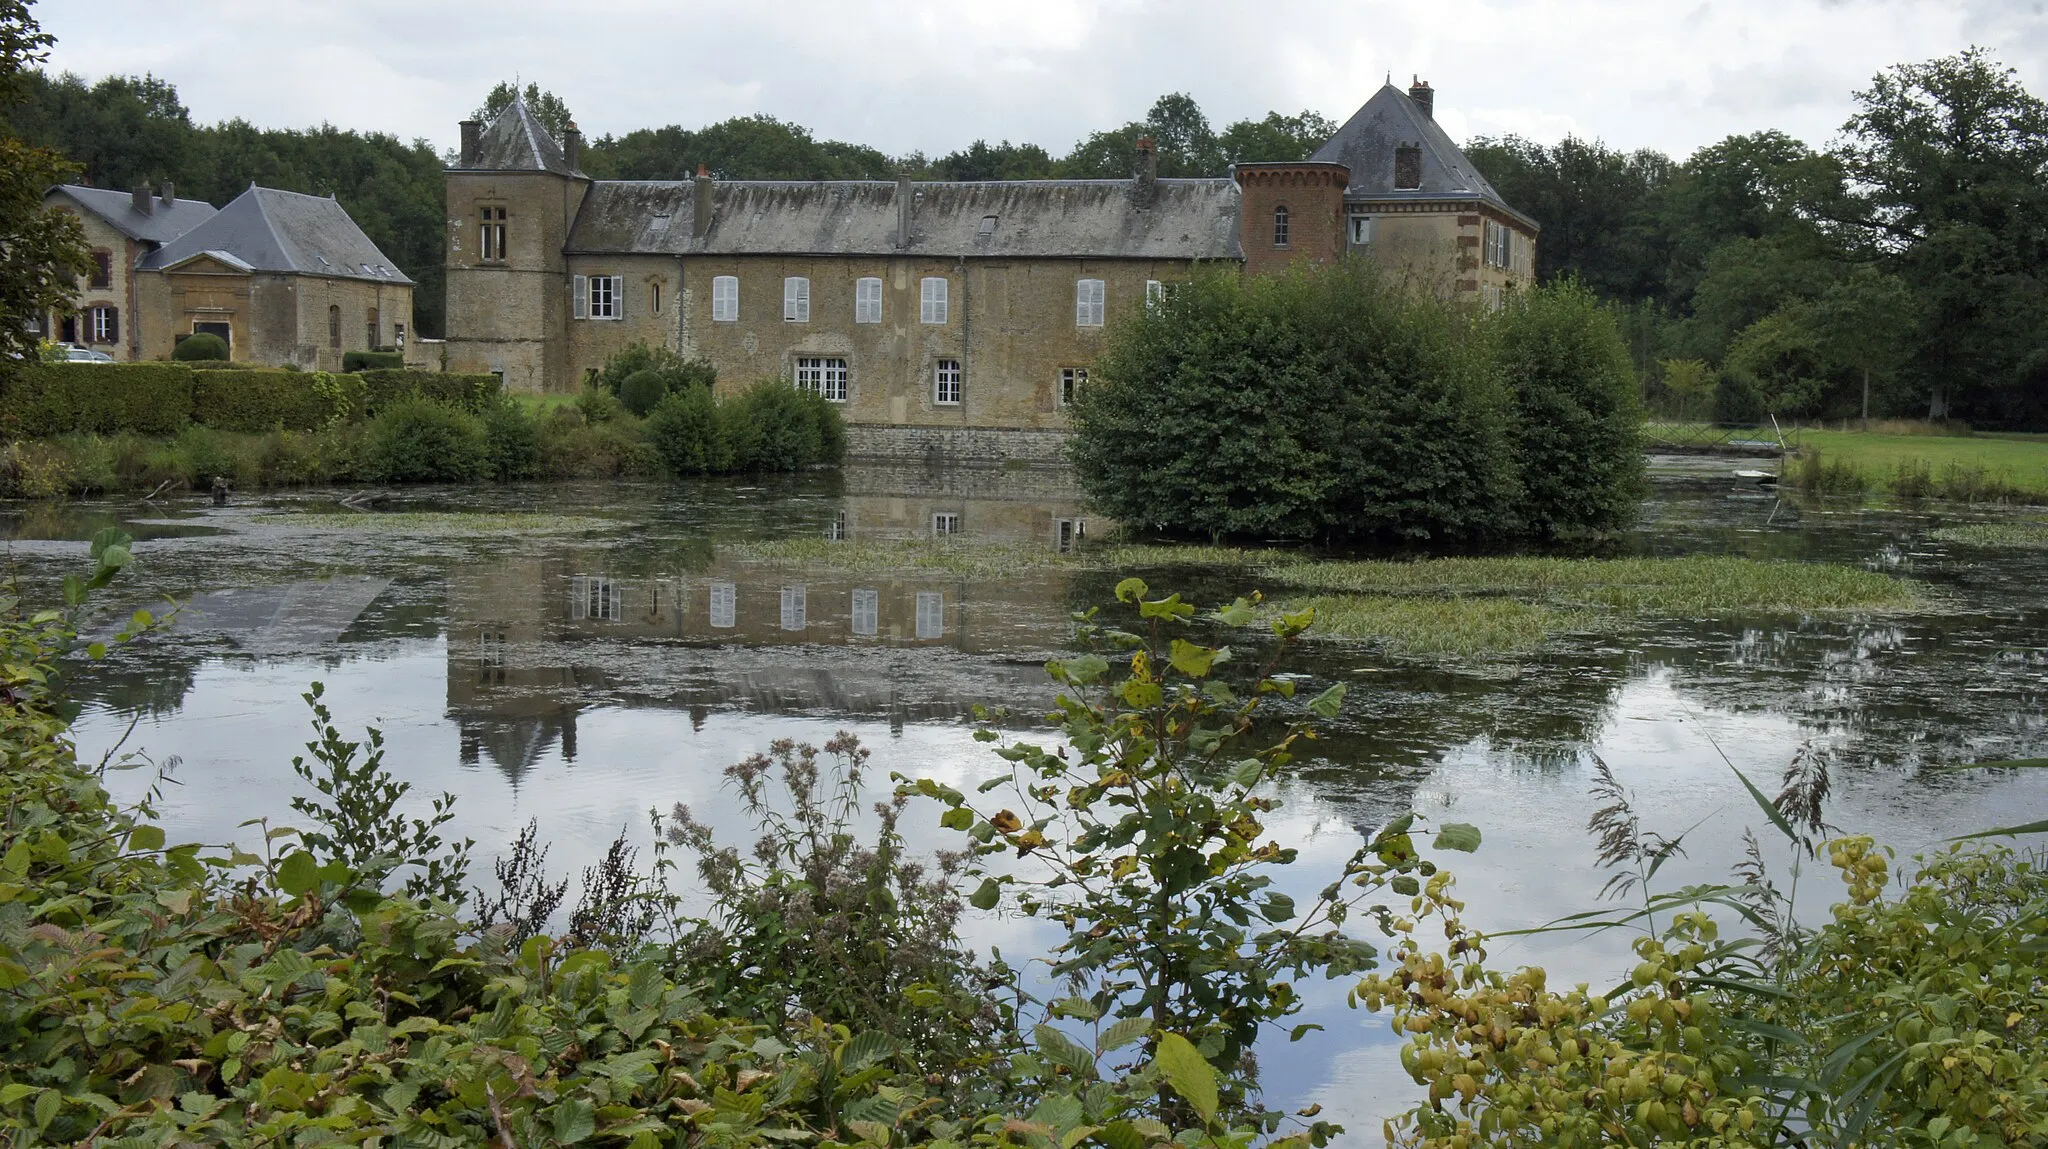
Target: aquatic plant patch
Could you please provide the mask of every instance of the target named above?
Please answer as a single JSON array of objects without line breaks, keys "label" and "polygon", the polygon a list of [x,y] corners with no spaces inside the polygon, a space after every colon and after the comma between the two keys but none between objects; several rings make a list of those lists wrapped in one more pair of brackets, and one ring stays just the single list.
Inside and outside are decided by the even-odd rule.
[{"label": "aquatic plant patch", "polygon": [[1932,532],[1930,537],[1939,541],[1977,546],[2031,549],[2048,549],[2048,520],[2016,520],[2004,522],[1966,524],[1942,528]]},{"label": "aquatic plant patch", "polygon": [[1410,657],[1503,655],[1530,652],[1556,634],[1593,629],[1600,617],[1591,610],[1552,607],[1503,597],[1438,597],[1336,594],[1281,600],[1277,610],[1283,614],[1313,608],[1316,622],[1308,636],[1371,643],[1390,654]]},{"label": "aquatic plant patch", "polygon": [[267,513],[254,518],[258,524],[310,530],[339,530],[430,535],[528,534],[568,534],[618,529],[622,522],[599,517],[520,512],[345,512]]}]

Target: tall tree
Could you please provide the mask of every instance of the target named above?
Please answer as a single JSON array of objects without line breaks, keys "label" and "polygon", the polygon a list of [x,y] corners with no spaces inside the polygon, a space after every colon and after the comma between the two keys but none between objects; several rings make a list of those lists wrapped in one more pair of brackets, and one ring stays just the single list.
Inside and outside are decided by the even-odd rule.
[{"label": "tall tree", "polygon": [[1545,283],[1569,273],[1607,300],[1654,299],[1662,295],[1663,242],[1655,223],[1654,193],[1671,179],[1673,165],[1665,155],[1649,150],[1626,153],[1571,136],[1550,147],[1514,136],[1495,139],[1480,137],[1465,145],[1466,154],[1508,203],[1539,221],[1543,229],[1538,248],[1537,276]]},{"label": "tall tree", "polygon": [[1226,165],[1217,137],[1197,103],[1185,93],[1171,93],[1158,98],[1143,121],[1134,121],[1115,129],[1095,132],[1077,144],[1061,164],[1061,173],[1067,177],[1101,179],[1128,178],[1134,170],[1137,141],[1142,137],[1152,137],[1160,176],[1178,178],[1220,175]]},{"label": "tall tree", "polygon": [[[34,355],[41,336],[29,327],[34,317],[69,305],[80,280],[92,267],[82,228],[72,215],[43,205],[47,188],[74,176],[77,169],[51,150],[27,144],[10,133],[0,139],[0,265],[0,373],[17,359]],[[0,108],[19,103],[27,89],[26,70],[45,60],[54,38],[42,30],[30,13],[28,0],[0,0]]]},{"label": "tall tree", "polygon": [[473,118],[488,123],[513,103],[514,99],[523,95],[526,106],[543,128],[558,142],[562,141],[573,118],[566,103],[554,93],[540,88],[536,82],[529,82],[522,93],[514,82],[500,81],[487,96],[484,102],[473,114]]},{"label": "tall tree", "polygon": [[1307,159],[1334,135],[1339,125],[1314,111],[1305,111],[1292,116],[1284,116],[1275,110],[1259,120],[1246,119],[1230,124],[1219,137],[1218,148],[1225,163],[1251,162],[1297,162]]},{"label": "tall tree", "polygon": [[1956,56],[1890,68],[1860,93],[1839,154],[1852,182],[1857,211],[1845,220],[1885,257],[1927,310],[1924,334],[1909,359],[1930,418],[1951,415],[2004,423],[2048,421],[2048,261],[2048,106],[1980,48]]}]

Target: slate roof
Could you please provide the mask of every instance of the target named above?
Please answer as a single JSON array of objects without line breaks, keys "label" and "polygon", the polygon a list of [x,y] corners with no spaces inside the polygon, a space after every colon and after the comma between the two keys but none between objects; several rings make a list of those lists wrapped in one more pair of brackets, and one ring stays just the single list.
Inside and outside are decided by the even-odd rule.
[{"label": "slate roof", "polygon": [[590,186],[564,249],[571,253],[852,255],[885,256],[909,253],[952,256],[1201,259],[1241,259],[1237,185],[1230,179],[1160,179],[1148,207],[1137,205],[1132,180],[1058,180],[916,183],[911,245],[898,248],[898,184],[885,181],[720,181],[714,185],[714,223],[707,237],[693,240],[694,182],[598,181]]},{"label": "slate roof", "polygon": [[413,283],[373,243],[334,199],[253,186],[210,218],[140,260],[141,268],[163,270],[201,255],[227,254],[254,271],[292,273],[408,284]]},{"label": "slate roof", "polygon": [[533,115],[520,97],[516,97],[481,133],[475,162],[464,170],[544,171],[562,175],[581,175],[569,163],[560,146]]},{"label": "slate roof", "polygon": [[[1311,161],[1343,163],[1351,170],[1351,180],[1345,194],[1347,201],[1383,201],[1482,200],[1536,229],[1538,224],[1508,204],[1430,115],[1425,114],[1406,93],[1389,83],[1373,96],[1311,157]],[[1420,188],[1395,189],[1395,149],[1403,144],[1419,144],[1421,160]]]},{"label": "slate roof", "polygon": [[168,203],[152,195],[150,212],[146,213],[135,210],[131,192],[71,185],[60,185],[52,190],[65,195],[133,240],[158,244],[167,243],[213,216],[218,210],[211,203],[193,199],[176,199]]}]

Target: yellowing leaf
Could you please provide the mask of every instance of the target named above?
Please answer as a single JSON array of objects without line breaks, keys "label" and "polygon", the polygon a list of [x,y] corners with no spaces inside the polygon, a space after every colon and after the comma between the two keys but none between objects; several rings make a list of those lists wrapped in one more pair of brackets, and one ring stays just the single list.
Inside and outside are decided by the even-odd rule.
[{"label": "yellowing leaf", "polygon": [[1215,1071],[1188,1040],[1179,1034],[1169,1033],[1161,1036],[1153,1062],[1170,1086],[1195,1109],[1205,1122],[1214,1118],[1218,1107],[1218,1091]]}]

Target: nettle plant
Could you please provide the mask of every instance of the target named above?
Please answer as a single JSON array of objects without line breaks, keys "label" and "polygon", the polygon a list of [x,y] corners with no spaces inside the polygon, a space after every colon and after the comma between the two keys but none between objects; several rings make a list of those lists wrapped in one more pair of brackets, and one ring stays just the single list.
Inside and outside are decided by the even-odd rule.
[{"label": "nettle plant", "polygon": [[[1153,599],[1142,579],[1120,582],[1115,596],[1137,614],[1137,631],[1103,625],[1094,610],[1078,617],[1080,642],[1114,652],[1127,672],[1116,674],[1111,659],[1092,652],[1048,665],[1062,689],[1054,714],[1064,745],[1004,744],[996,752],[1011,768],[970,794],[931,779],[902,780],[905,789],[943,802],[942,825],[967,835],[979,885],[969,901],[987,911],[1008,899],[1025,916],[1058,922],[1070,935],[1051,952],[1051,972],[1075,992],[1047,1005],[1048,1023],[1079,1022],[1097,1027],[1092,1050],[1049,1023],[1037,1027],[1038,1051],[1080,1076],[1129,1067],[1096,1064],[1135,1042],[1156,1064],[1184,1061],[1183,1045],[1214,1073],[1216,1093],[1203,1098],[1159,1092],[1152,1103],[1172,1125],[1215,1113],[1272,1133],[1283,1115],[1259,1108],[1252,1046],[1261,1033],[1302,1008],[1295,980],[1315,973],[1332,979],[1373,967],[1377,949],[1344,929],[1358,913],[1392,934],[1397,916],[1375,896],[1413,894],[1437,869],[1416,853],[1412,815],[1389,826],[1353,855],[1312,904],[1302,907],[1275,886],[1274,871],[1295,861],[1298,851],[1266,836],[1266,821],[1280,805],[1274,785],[1313,733],[1311,721],[1336,716],[1345,688],[1332,685],[1275,728],[1265,716],[1295,697],[1295,683],[1274,670],[1313,620],[1313,612],[1285,614],[1270,624],[1276,642],[1264,666],[1231,682],[1235,651],[1182,637],[1198,612],[1177,595]],[[1226,627],[1249,627],[1261,617],[1256,594],[1216,611],[1208,620]],[[1462,850],[1477,848],[1478,831],[1455,823],[1435,830],[1437,846]],[[1318,1121],[1304,1135],[1319,1145],[1338,1129]],[[1123,1082],[1156,1088],[1157,1075],[1138,1075]],[[983,728],[976,739],[1001,743],[997,732]],[[1294,1040],[1317,1026],[1296,1025]]]}]

